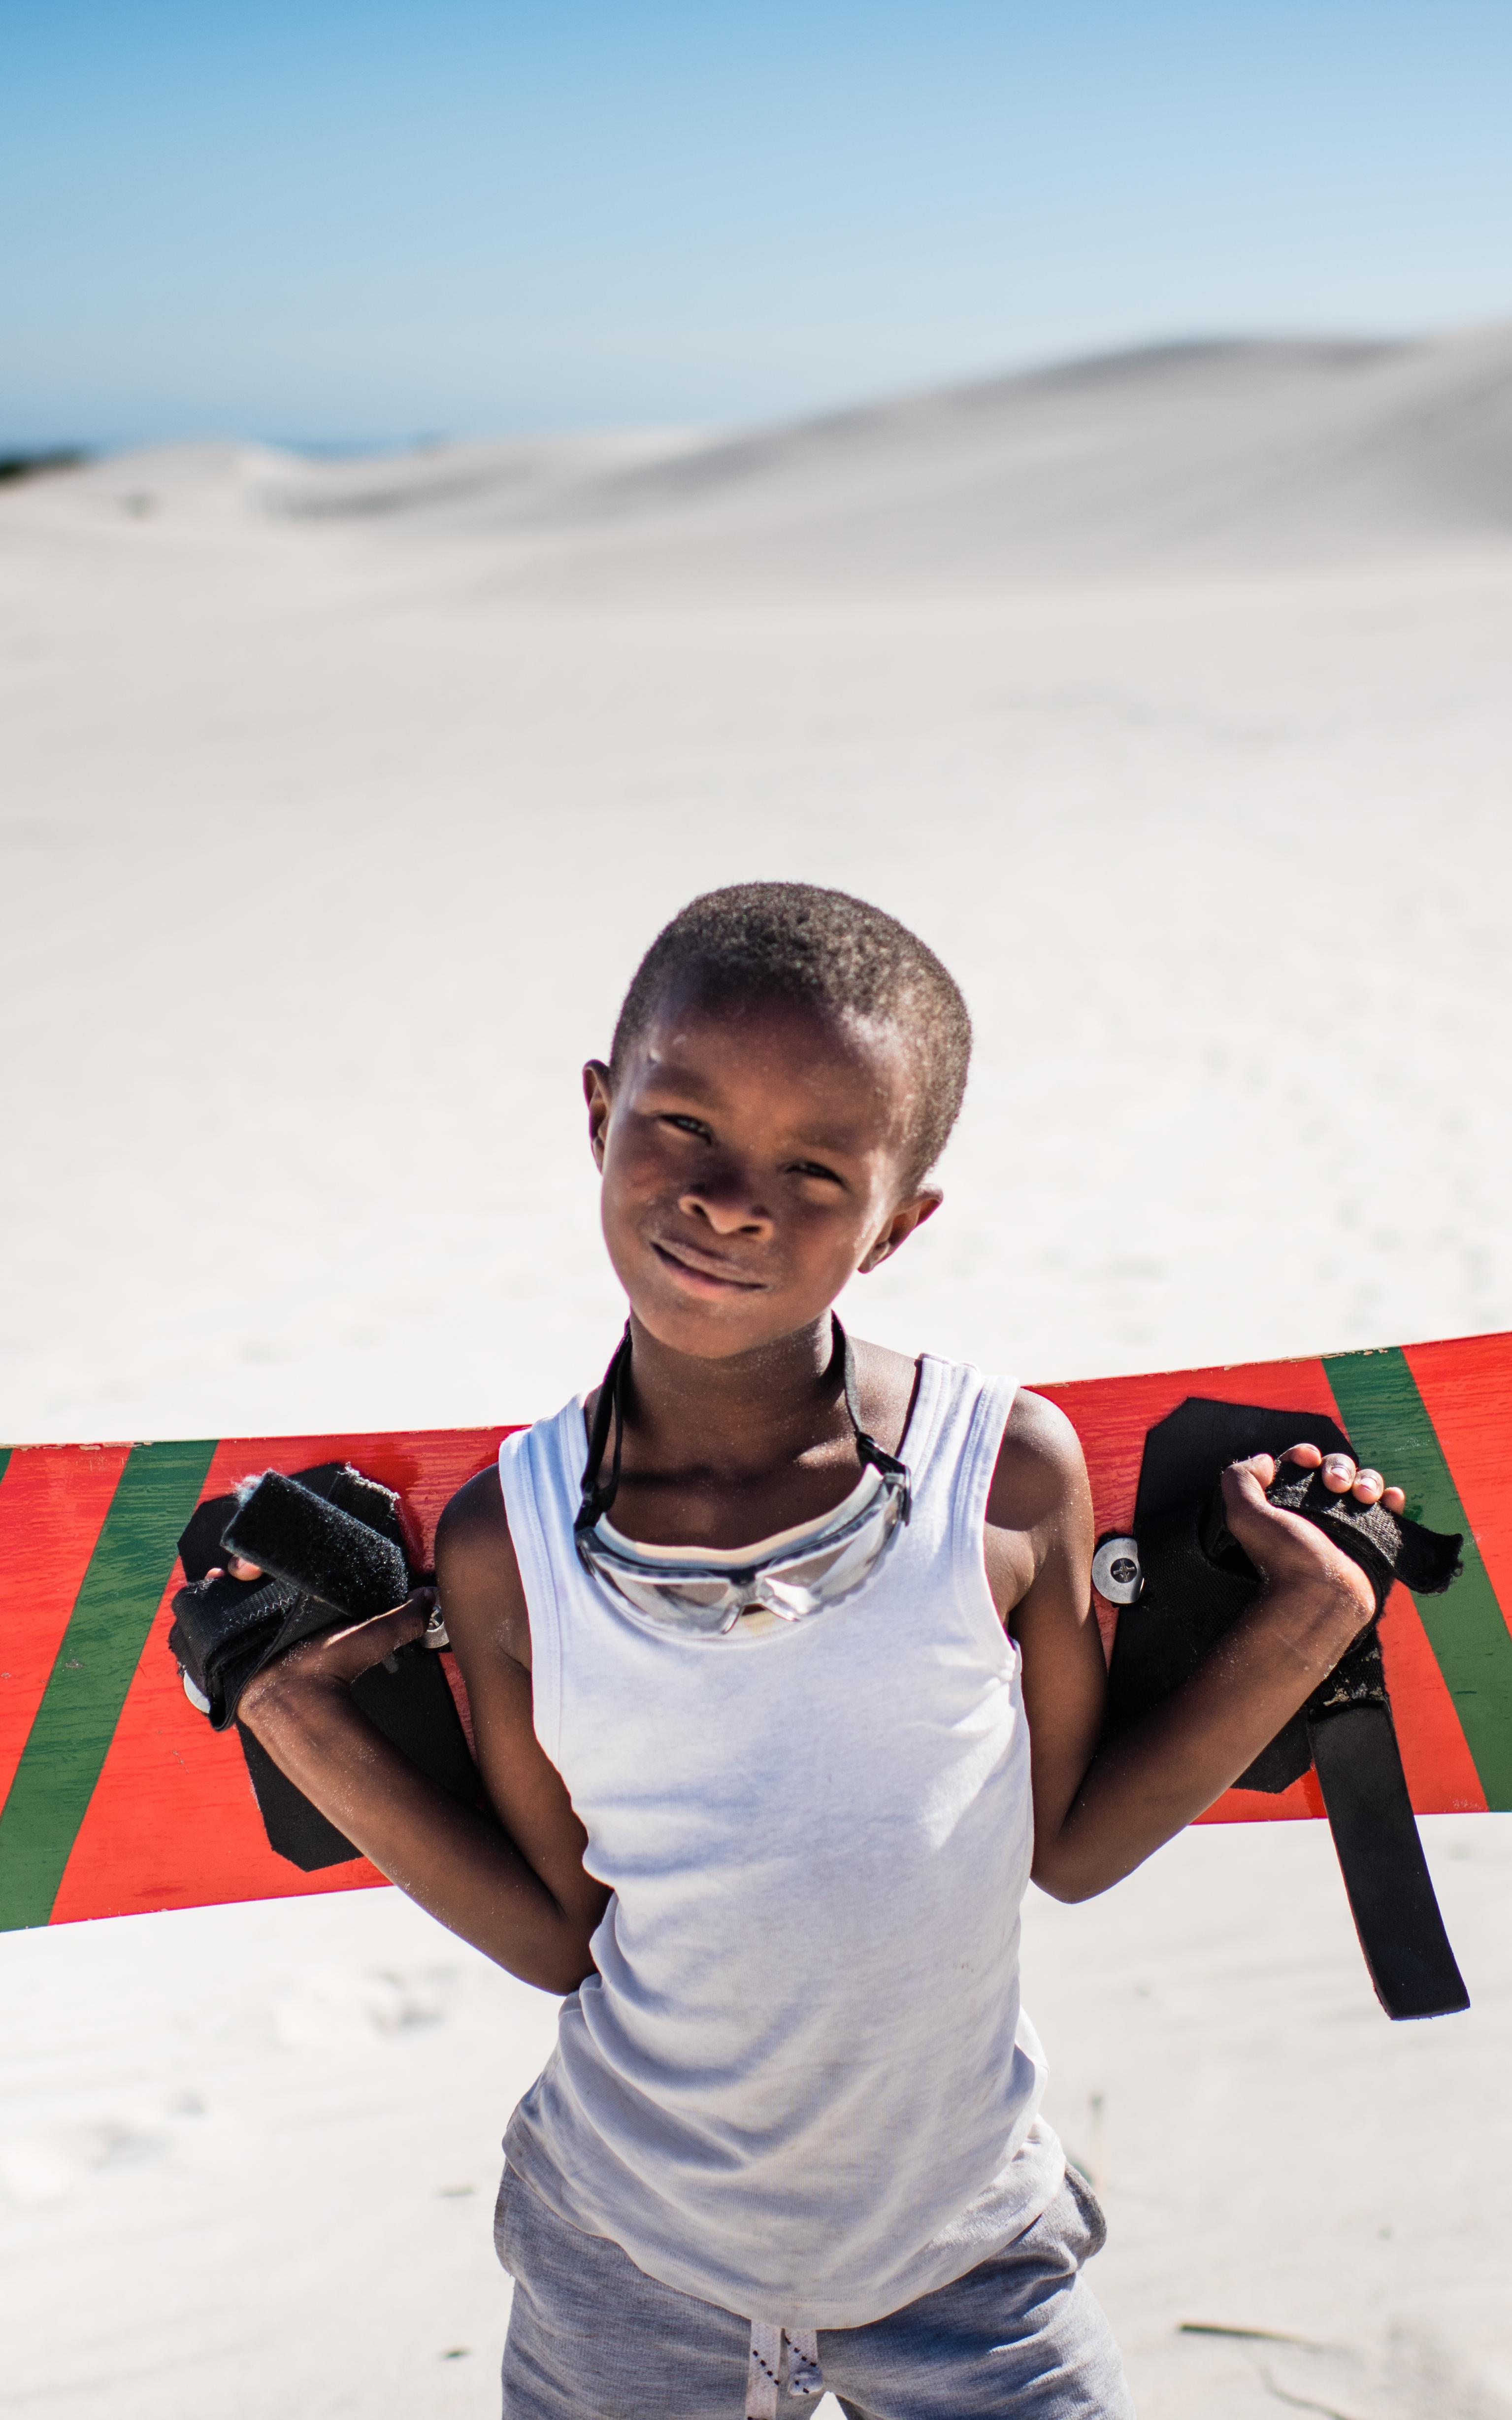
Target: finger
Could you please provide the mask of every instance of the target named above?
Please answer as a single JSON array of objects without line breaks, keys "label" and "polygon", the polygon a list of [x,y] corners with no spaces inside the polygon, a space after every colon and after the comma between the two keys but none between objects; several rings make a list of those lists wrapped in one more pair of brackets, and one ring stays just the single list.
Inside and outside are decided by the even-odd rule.
[{"label": "finger", "polygon": [[1325,1486],[1335,1493],[1346,1493],[1352,1485],[1356,1476],[1356,1465],[1350,1457],[1338,1451],[1323,1457],[1321,1464],[1321,1474]]},{"label": "finger", "polygon": [[1229,1466],[1222,1475],[1221,1486],[1226,1504],[1231,1509],[1238,1505],[1252,1504],[1268,1511],[1264,1491],[1273,1482],[1277,1466],[1273,1456],[1259,1453]]},{"label": "finger", "polygon": [[1351,1491],[1354,1498],[1363,1504],[1373,1504],[1381,1498],[1384,1492],[1384,1481],[1381,1474],[1370,1467],[1363,1466],[1357,1472]]},{"label": "finger", "polygon": [[1381,1498],[1383,1507],[1394,1513],[1400,1515],[1405,1512],[1406,1499],[1404,1492],[1400,1487],[1391,1486],[1384,1489]]},{"label": "finger", "polygon": [[1293,1463],[1304,1468],[1316,1469],[1323,1460],[1321,1450],[1313,1443],[1302,1442],[1286,1450],[1279,1460]]},{"label": "finger", "polygon": [[261,1578],[263,1575],[263,1568],[233,1553],[229,1558],[228,1566],[230,1576],[239,1581],[246,1582]]}]

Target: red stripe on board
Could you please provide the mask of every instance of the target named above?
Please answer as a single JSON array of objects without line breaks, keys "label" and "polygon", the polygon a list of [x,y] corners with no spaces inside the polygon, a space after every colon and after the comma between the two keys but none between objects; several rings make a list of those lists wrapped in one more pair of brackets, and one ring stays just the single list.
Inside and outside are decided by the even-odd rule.
[{"label": "red stripe on board", "polygon": [[[182,1578],[176,1568],[133,1680],[101,1775],[63,1878],[54,1911],[54,1922],[161,1909],[350,1890],[379,1885],[384,1878],[363,1859],[306,1875],[270,1849],[236,1735],[215,1733],[188,1702],[166,1641],[173,1594]],[[465,1480],[488,1466],[507,1428],[491,1430],[223,1441],[210,1466],[201,1498],[227,1493],[242,1476],[271,1466],[287,1471],[343,1457],[400,1492],[428,1564],[440,1509]]]},{"label": "red stripe on board", "polygon": [[1380,1636],[1404,1775],[1414,1809],[1419,1813],[1486,1811],[1486,1795],[1445,1682],[1411,1594],[1400,1584],[1392,1590],[1380,1624]]},{"label": "red stripe on board", "polygon": [[182,1576],[176,1571],[152,1627],[102,1772],[62,1878],[51,1918],[54,1923],[180,1907],[376,1886],[384,1879],[363,1859],[307,1876],[270,1851],[236,1734],[216,1734],[188,1701],[166,1641],[172,1619],[171,1598]]},{"label": "red stripe on board", "polygon": [[5,1599],[0,1613],[0,1805],[4,1804],[50,1677],[73,1606],[131,1449],[127,1444],[95,1448],[15,1447],[0,1487],[0,1572],[5,1577]]},{"label": "red stripe on board", "polygon": [[1183,1372],[1086,1381],[1035,1388],[1067,1413],[1076,1429],[1087,1458],[1099,1531],[1129,1526],[1133,1519],[1146,1431],[1192,1395],[1239,1403],[1272,1404],[1339,1418],[1320,1358],[1312,1357]]},{"label": "red stripe on board", "polygon": [[1283,1792],[1270,1793],[1235,1788],[1228,1791],[1196,1822],[1202,1823],[1238,1823],[1271,1821],[1324,1819],[1326,1811],[1316,1775],[1311,1769]]},{"label": "red stripe on board", "polygon": [[1512,1336],[1497,1335],[1405,1348],[1405,1357],[1437,1435],[1504,1620],[1512,1629]]}]

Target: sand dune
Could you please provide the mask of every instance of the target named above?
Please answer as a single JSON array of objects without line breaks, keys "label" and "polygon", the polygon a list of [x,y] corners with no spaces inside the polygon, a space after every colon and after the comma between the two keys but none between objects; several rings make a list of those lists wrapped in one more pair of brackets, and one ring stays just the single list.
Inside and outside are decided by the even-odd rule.
[{"label": "sand dune", "polygon": [[[846,1306],[858,1332],[1049,1378],[1512,1326],[1508,777],[1512,763],[1512,334],[1394,346],[1217,345],[1133,354],[776,429],[443,447],[373,462],[315,463],[237,443],[163,448],[0,491],[0,1117],[6,1280],[0,1433],[14,1437],[214,1435],[519,1419],[552,1407],[601,1368],[623,1313],[601,1255],[576,1079],[656,922],[701,886],[788,873],[863,891],[915,922],[962,976],[979,1029],[978,1063],[939,1218]],[[503,2313],[484,2218],[498,2128],[544,2037],[542,2009],[386,1895],[0,1943],[0,1993],[17,2015],[0,2084],[0,2409],[49,2420],[487,2412]],[[1369,1999],[1322,1836],[1191,1838],[1103,1903],[1030,1913],[1029,1983],[1068,2135],[1106,2175],[1115,2238],[1102,2268],[1148,2420],[1250,2420],[1289,2398],[1368,2420],[1498,2420],[1512,2408],[1505,2330],[1506,1818],[1435,1827],[1434,1851],[1475,2009],[1439,2026],[1388,2029]],[[1183,2319],[1308,2340],[1179,2335]]]},{"label": "sand dune", "polygon": [[77,492],[204,510],[208,485],[251,515],[492,536],[510,532],[573,541],[573,558],[609,536],[643,577],[655,555],[748,579],[757,568],[836,575],[890,571],[972,582],[1006,575],[1336,562],[1405,550],[1512,546],[1512,330],[1500,328],[1415,343],[1244,343],[1172,345],[949,390],[784,427],[732,435],[669,432],[517,443],[444,445],[374,461],[317,462],[262,450],[127,460],[85,476]]},{"label": "sand dune", "polygon": [[1412,343],[1240,342],[1164,346],[951,389],[786,426],[733,434],[670,430],[493,443],[438,444],[389,457],[323,461],[263,447],[172,448],[101,464],[54,489],[81,506],[220,519],[392,526],[434,535],[554,536],[576,559],[606,540],[644,577],[651,559],[694,556],[702,574],[898,572],[974,582],[1005,575],[1335,563],[1400,551],[1512,547],[1512,330],[1504,327]]},{"label": "sand dune", "polygon": [[867,532],[933,567],[978,571],[1273,560],[1288,553],[1315,560],[1409,540],[1512,538],[1512,330],[1413,346],[1253,344],[1176,346],[987,383],[726,444],[621,475],[616,488],[632,506],[808,520],[835,550],[865,546]]}]

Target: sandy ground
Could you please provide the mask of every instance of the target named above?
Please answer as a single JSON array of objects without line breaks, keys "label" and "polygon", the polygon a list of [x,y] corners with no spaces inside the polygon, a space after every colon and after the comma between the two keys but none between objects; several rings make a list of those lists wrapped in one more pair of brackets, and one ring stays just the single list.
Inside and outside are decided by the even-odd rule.
[{"label": "sandy ground", "polygon": [[[548,2053],[556,2005],[493,1968],[393,1892],[154,1917],[0,1938],[8,2046],[0,2092],[0,2298],[7,2348],[0,2410],[54,2420],[243,2420],[486,2415],[494,2408],[508,2288],[492,2257],[488,2224],[507,2113]],[[1504,1916],[1512,1875],[1512,1822],[1438,1817],[1426,1825],[1436,1881],[1475,2004],[1468,2017],[1394,2028],[1375,2007],[1358,1958],[1326,1832],[1313,1824],[1191,1833],[1103,1902],[1070,1911],[1034,1895],[1026,1910],[1026,1990],[1055,2064],[1049,2113],[1103,2195],[1112,2231],[1091,2275],[1123,2342],[1143,2420],[1273,2420],[1289,2397],[1349,2420],[1503,2420],[1512,2406],[1505,2285],[1512,2214],[1504,2079],[1512,2048],[1512,1949]]]},{"label": "sandy ground", "polygon": [[[750,437],[458,449],[378,466],[313,467],[231,446],[143,457],[0,496],[0,781],[4,781],[5,1267],[0,1433],[22,1437],[227,1433],[529,1418],[598,1372],[618,1321],[597,1236],[575,1080],[656,922],[698,887],[791,873],[860,889],[915,922],[963,978],[980,1028],[979,1065],[939,1218],[847,1309],[861,1331],[1045,1378],[1512,1326],[1506,946],[1512,724],[1512,341],[1497,333],[1412,349],[1283,348],[1154,357]],[[548,2039],[550,2009],[389,1895],[152,1919],[0,1943],[9,2047],[0,2081],[1,2409],[58,2415],[486,2412],[504,2310],[485,2226],[498,2133]],[[1325,1837],[1312,1826],[1192,1837],[1094,1908],[1029,1912],[1029,1993],[1055,2061],[1054,2112],[1107,2192],[1115,2237],[1098,2270],[1149,2420],[1227,2420],[1294,2404],[1361,2419],[1509,2412],[1506,1823],[1440,1821],[1429,1842],[1476,2006],[1468,2018],[1390,2029],[1367,1995]],[[1180,2335],[1182,2320],[1307,2339]]]}]

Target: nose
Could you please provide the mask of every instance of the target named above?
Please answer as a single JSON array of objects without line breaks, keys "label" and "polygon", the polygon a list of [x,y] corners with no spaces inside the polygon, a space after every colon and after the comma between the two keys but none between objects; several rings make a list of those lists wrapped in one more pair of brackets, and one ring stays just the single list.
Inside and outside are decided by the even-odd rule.
[{"label": "nose", "polygon": [[687,1218],[706,1223],[717,1235],[723,1237],[739,1235],[762,1240],[771,1234],[774,1223],[770,1212],[764,1207],[737,1171],[729,1170],[688,1187],[678,1199],[678,1208]]}]

